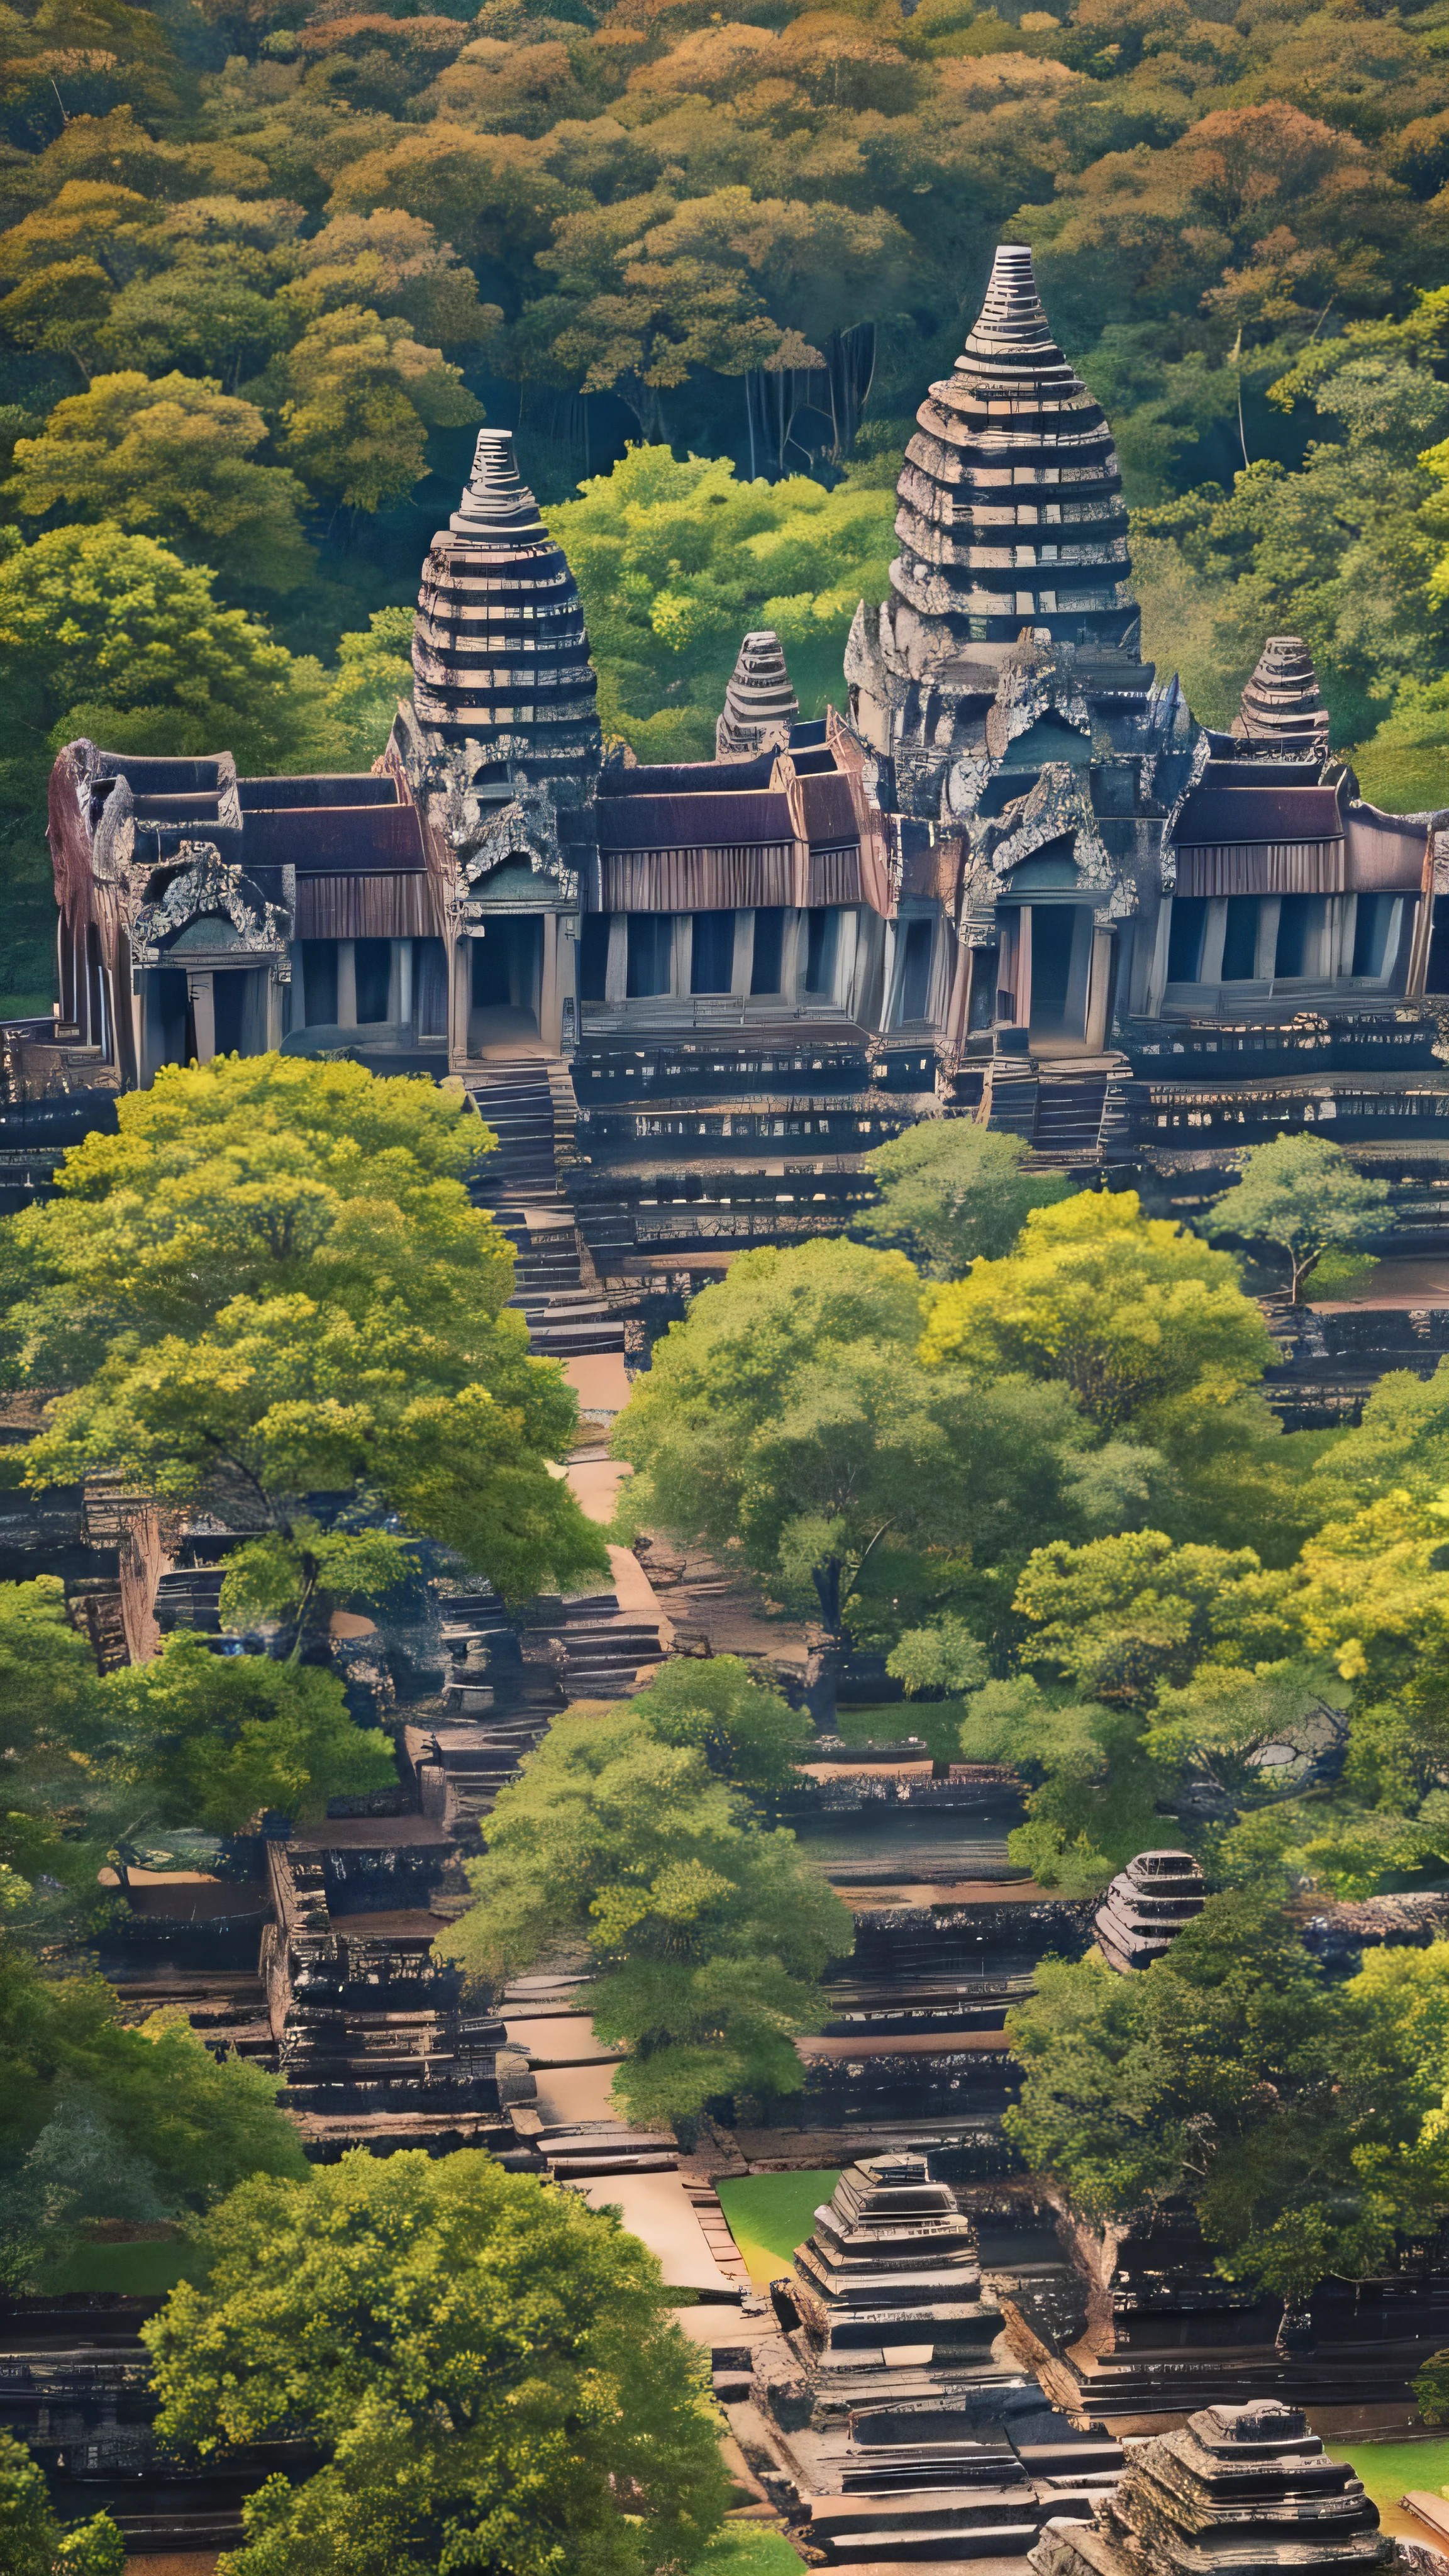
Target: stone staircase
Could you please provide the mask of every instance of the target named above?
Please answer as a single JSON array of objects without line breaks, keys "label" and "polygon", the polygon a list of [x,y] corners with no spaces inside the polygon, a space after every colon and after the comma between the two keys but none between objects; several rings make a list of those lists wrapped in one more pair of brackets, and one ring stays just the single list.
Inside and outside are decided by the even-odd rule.
[{"label": "stone staircase", "polygon": [[1103,1110],[1108,1086],[1105,1074],[1083,1072],[1042,1077],[1039,1083],[1033,1143],[1037,1155],[1072,1163],[1097,1160]]},{"label": "stone staircase", "polygon": [[576,1597],[565,1602],[559,1631],[565,1652],[567,1697],[597,1699],[629,1696],[639,1668],[665,1660],[657,1623],[621,1612],[616,1593],[600,1593]]},{"label": "stone staircase", "polygon": [[559,1152],[570,1150],[577,1113],[567,1070],[552,1059],[531,1056],[494,1060],[466,1079],[483,1118],[498,1138],[497,1150],[481,1162],[469,1185],[474,1204],[488,1209],[516,1249],[515,1289],[508,1305],[523,1314],[535,1353],[562,1359],[624,1350],[624,1330],[600,1295],[583,1285],[578,1228],[559,1182]]}]

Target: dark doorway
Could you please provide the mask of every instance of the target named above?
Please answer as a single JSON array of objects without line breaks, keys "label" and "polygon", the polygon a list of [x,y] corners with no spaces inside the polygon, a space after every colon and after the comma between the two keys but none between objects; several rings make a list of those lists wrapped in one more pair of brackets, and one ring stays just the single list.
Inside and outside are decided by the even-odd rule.
[{"label": "dark doorway", "polygon": [[751,995],[772,995],[781,992],[784,912],[780,907],[756,908],[754,920],[751,985]]},{"label": "dark doorway", "polygon": [[337,1021],[337,963],[336,944],[334,940],[306,939],[301,942],[305,1026],[334,1026]]},{"label": "dark doorway", "polygon": [[1031,1024],[1057,1028],[1065,1021],[1070,983],[1077,907],[1039,905],[1031,909]]},{"label": "dark doorway", "polygon": [[221,1056],[244,1051],[244,1013],[251,977],[247,971],[215,972],[213,979],[214,1040],[216,1055]]},{"label": "dark doorway", "polygon": [[1259,919],[1259,899],[1253,896],[1236,896],[1228,898],[1221,975],[1223,982],[1250,980],[1255,978]]},{"label": "dark doorway", "polygon": [[934,931],[934,922],[929,919],[917,919],[904,925],[898,1020],[902,1023],[921,1021],[927,1017]]},{"label": "dark doorway", "polygon": [[[1207,903],[1205,898],[1175,896],[1170,919],[1167,979],[1169,984],[1199,982],[1206,925]],[[1042,913],[1034,915],[1034,943],[1038,936]],[[1036,949],[1034,944],[1033,955],[1034,994],[1036,989]]]},{"label": "dark doorway", "polygon": [[354,947],[356,1009],[359,1024],[387,1022],[391,973],[391,941],[384,939],[358,939]]},{"label": "dark doorway", "polygon": [[156,1001],[155,1006],[160,1035],[160,1060],[168,1064],[187,1064],[196,1054],[195,1032],[190,1010],[187,976],[183,970],[163,967],[155,976]]},{"label": "dark doorway", "polygon": [[712,910],[694,913],[691,960],[691,991],[698,995],[727,995],[732,988],[735,914],[732,910]]},{"label": "dark doorway", "polygon": [[630,913],[627,918],[627,954],[626,993],[628,998],[651,998],[666,995],[670,988],[672,951],[672,914]]},{"label": "dark doorway", "polygon": [[1281,898],[1274,973],[1277,978],[1301,978],[1308,972],[1306,963],[1310,933],[1315,924],[1318,898],[1301,894],[1289,894]]},{"label": "dark doorway", "polygon": [[606,999],[607,971],[611,916],[603,913],[585,914],[583,919],[579,962],[580,996],[582,1000],[601,1003]]},{"label": "dark doorway", "polygon": [[536,1014],[542,949],[542,921],[537,917],[505,916],[488,923],[482,937],[475,936],[472,943],[472,1002],[474,1010],[508,1009]]},{"label": "dark doorway", "polygon": [[415,940],[414,951],[416,988],[415,995],[416,1023],[418,1036],[446,1036],[448,1028],[447,951],[442,938],[422,937]]}]

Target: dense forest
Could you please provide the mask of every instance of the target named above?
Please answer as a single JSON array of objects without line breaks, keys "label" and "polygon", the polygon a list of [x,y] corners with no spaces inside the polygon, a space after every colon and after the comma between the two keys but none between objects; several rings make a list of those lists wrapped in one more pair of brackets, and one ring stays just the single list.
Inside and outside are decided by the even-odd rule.
[{"label": "dense forest", "polygon": [[48,1002],[50,922],[42,792],[53,745],[81,731],[131,749],[231,748],[253,770],[366,764],[382,745],[405,660],[418,561],[462,479],[476,422],[517,424],[523,461],[581,578],[608,727],[654,758],[702,754],[741,629],[776,624],[807,702],[838,692],[840,648],[857,598],[884,590],[899,453],[923,389],[956,355],[998,237],[1030,240],[1055,328],[1114,422],[1128,485],[1149,654],[1180,670],[1198,713],[1223,721],[1268,629],[1304,632],[1367,792],[1412,809],[1439,798],[1449,715],[1449,0],[1412,11],[1274,0],[1079,0],[1069,15],[902,0],[742,0],[735,18],[701,0],[495,0],[408,12],[330,0],[30,0],[4,9],[0,97],[0,510],[0,821],[10,933],[6,1007]]}]

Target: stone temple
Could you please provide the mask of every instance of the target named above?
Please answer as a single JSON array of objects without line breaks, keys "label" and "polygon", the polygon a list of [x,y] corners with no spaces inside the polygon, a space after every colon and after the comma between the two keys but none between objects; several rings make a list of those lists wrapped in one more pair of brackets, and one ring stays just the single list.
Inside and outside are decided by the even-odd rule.
[{"label": "stone temple", "polygon": [[516,1176],[533,1189],[567,1163],[572,1213],[602,1272],[838,1227],[863,1195],[859,1156],[916,1117],[954,1109],[1020,1134],[1047,1158],[1079,1164],[1156,1157],[1163,1171],[1308,1121],[1350,1144],[1433,1134],[1449,1109],[1436,996],[1449,996],[1448,812],[1382,813],[1332,750],[1312,662],[1299,638],[1269,637],[1230,731],[1197,722],[1176,679],[1143,661],[1119,465],[1104,414],[1053,340],[1025,248],[1003,246],[956,370],[923,401],[902,470],[889,598],[860,606],[846,648],[839,706],[803,719],[778,636],[746,634],[718,721],[715,760],[651,766],[601,739],[580,595],[501,431],[482,430],[468,487],[424,563],[413,645],[414,687],[373,770],[360,776],[240,778],[224,745],[204,760],[138,757],[79,740],[57,757],[49,799],[62,994],[59,1025],[19,1049],[21,1096],[148,1084],[160,1066],[227,1050],[354,1051],[377,1069],[450,1074],[486,1091],[521,1063],[542,1169]]}]

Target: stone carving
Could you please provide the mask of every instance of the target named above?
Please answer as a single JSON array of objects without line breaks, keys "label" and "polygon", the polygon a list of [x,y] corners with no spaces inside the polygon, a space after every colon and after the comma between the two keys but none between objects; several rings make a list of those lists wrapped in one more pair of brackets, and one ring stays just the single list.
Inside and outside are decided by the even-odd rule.
[{"label": "stone carving", "polygon": [[759,630],[744,635],[716,729],[716,759],[723,761],[748,760],[767,750],[783,750],[789,745],[790,729],[800,716],[799,701],[789,677],[784,651],[774,630]]},{"label": "stone carving", "polygon": [[137,959],[157,963],[160,952],[190,923],[210,917],[226,923],[242,948],[275,962],[279,980],[288,980],[291,916],[286,908],[270,903],[239,866],[223,860],[213,844],[203,841],[182,841],[175,856],[176,871],[157,900],[141,904],[128,928]]}]

